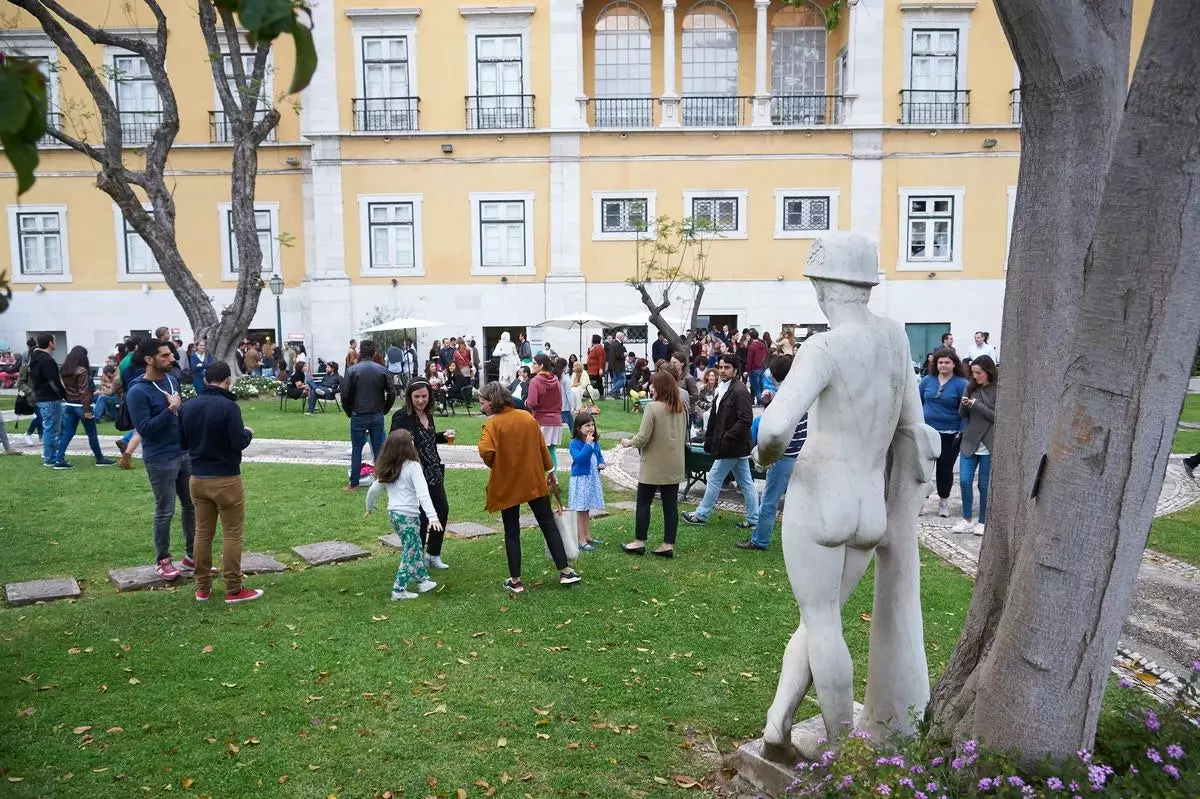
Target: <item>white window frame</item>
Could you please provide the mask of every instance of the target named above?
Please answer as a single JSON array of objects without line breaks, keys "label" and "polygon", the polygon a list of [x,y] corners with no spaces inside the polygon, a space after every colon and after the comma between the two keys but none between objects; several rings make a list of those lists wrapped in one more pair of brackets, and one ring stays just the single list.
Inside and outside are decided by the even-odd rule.
[{"label": "white window frame", "polygon": [[[230,215],[232,208],[232,203],[218,203],[219,227],[221,239],[221,281],[236,282],[239,274],[234,270],[232,247],[232,233]],[[264,252],[262,257],[271,259],[272,268],[261,272],[264,279],[276,274],[282,274],[279,217],[279,202],[254,202],[255,213],[266,212],[270,213],[271,231],[271,246],[270,253]]]},{"label": "white window frame", "polygon": [[[480,193],[472,192],[469,196],[472,228],[472,276],[527,276],[536,274],[534,242],[535,194],[530,192]],[[524,231],[525,245],[525,265],[517,267],[484,267],[482,262],[481,216],[480,205],[485,202],[517,202],[525,203]]]},{"label": "white window frame", "polygon": [[[67,206],[58,204],[45,204],[43,205],[7,205],[7,211],[10,246],[10,282],[23,284],[50,283],[72,283],[69,255],[67,219]],[[24,275],[21,269],[22,260],[21,256],[20,233],[18,229],[18,217],[25,214],[57,214],[59,224],[60,260],[62,267],[62,274],[40,274]]]},{"label": "white window frame", "polygon": [[[145,58],[137,53],[114,47],[106,47],[104,53],[105,64],[107,69],[106,83],[109,94],[117,108],[119,118],[121,111],[117,96],[119,82],[116,77],[115,59],[128,57]],[[161,115],[163,111],[162,98],[156,91],[157,103],[157,109],[146,111],[139,109],[129,113],[151,113],[156,112]],[[146,142],[128,142],[123,136],[123,147],[128,148],[141,149],[146,147]]]},{"label": "white window frame", "polygon": [[[147,283],[152,282],[164,282],[160,266],[159,271],[153,272],[129,274],[127,270],[125,231],[125,218],[119,206],[113,203],[112,207],[114,216],[115,234],[115,239],[117,250],[117,282]],[[154,211],[150,203],[143,203],[143,210],[150,212]]]},{"label": "white window frame", "polygon": [[[903,188],[899,190],[898,260],[897,271],[922,271],[929,272],[952,271],[963,271],[963,263],[965,204],[965,187],[919,187],[915,188]],[[908,216],[909,200],[923,197],[951,197],[953,201],[953,214],[951,224],[951,256],[949,261],[910,261],[908,257],[909,249],[909,220]]]},{"label": "white window frame", "polygon": [[[967,82],[967,66],[969,54],[968,35],[971,25],[969,16],[975,4],[965,10],[961,7],[943,9],[933,8],[926,4],[918,6],[919,10],[912,8],[906,8],[902,3],[904,47],[903,58],[904,77],[902,88],[912,89],[912,76],[911,72],[913,35],[914,30],[932,29],[947,30],[956,30],[958,34],[957,78],[956,83],[957,91],[964,92],[969,89]],[[922,122],[918,124],[922,127],[956,127],[968,124],[964,122],[941,125]],[[911,124],[902,118],[901,124]]]},{"label": "white window frame", "polygon": [[1017,191],[1017,186],[1009,186],[1007,189],[1007,228],[1004,267],[1004,271],[1008,270],[1011,247]]},{"label": "white window frame", "polygon": [[682,216],[686,219],[692,217],[693,200],[698,199],[719,198],[734,198],[738,200],[738,216],[736,229],[727,231],[707,231],[700,234],[702,238],[723,239],[734,239],[743,240],[748,238],[748,190],[685,190],[683,194],[684,208]]},{"label": "white window frame", "polygon": [[476,54],[476,38],[480,36],[521,36],[522,80],[522,95],[532,95],[531,42],[532,18],[535,6],[515,6],[509,7],[479,6],[475,7],[463,7],[459,9],[466,22],[468,96],[478,96]]},{"label": "white window frame", "polygon": [[[260,107],[264,114],[274,107],[273,77],[274,71],[273,52],[268,52],[260,95],[263,101]],[[255,57],[254,48],[243,41],[241,43],[243,59],[253,62]],[[231,65],[225,72],[227,76],[230,90],[234,95],[236,100],[240,100],[236,88]],[[214,99],[214,110],[220,112],[224,111],[218,90],[214,83],[213,95]],[[221,52],[222,60],[228,59],[232,60],[232,54],[229,48],[223,48]],[[256,122],[259,117],[256,110]],[[251,75],[247,74],[248,80]]]},{"label": "white window frame", "polygon": [[[840,197],[840,190],[835,188],[823,189],[775,189],[775,222],[774,239],[812,239],[838,230],[838,209]],[[826,229],[802,230],[785,230],[785,200],[795,198],[828,198],[828,225]]]},{"label": "white window frame", "polygon": [[[654,221],[657,217],[656,210],[657,192],[653,190],[614,190],[595,191],[592,193],[593,205],[593,241],[628,241],[648,237],[653,237]],[[643,232],[632,231],[624,232],[603,232],[603,202],[607,200],[643,200],[646,204],[646,212],[647,230]]]},{"label": "white window frame", "polygon": [[[410,194],[374,194],[358,195],[360,230],[360,275],[364,277],[425,277],[425,270],[423,258],[423,195],[418,193]],[[369,211],[371,204],[400,204],[407,203],[412,204],[413,220],[413,263],[412,267],[394,268],[372,267],[372,243]]]},{"label": "white window frame", "polygon": [[419,97],[418,68],[419,63],[417,21],[422,9],[416,8],[390,8],[381,10],[371,9],[349,9],[344,13],[351,18],[354,49],[355,98],[365,98],[364,64],[363,59],[363,38],[407,38],[409,94],[413,97]]}]

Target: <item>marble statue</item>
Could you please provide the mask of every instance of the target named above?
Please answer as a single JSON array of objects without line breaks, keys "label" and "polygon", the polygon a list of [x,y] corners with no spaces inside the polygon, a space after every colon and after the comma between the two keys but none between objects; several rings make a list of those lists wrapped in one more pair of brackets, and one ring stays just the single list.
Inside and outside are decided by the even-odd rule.
[{"label": "marble statue", "polygon": [[939,435],[924,423],[905,330],[898,322],[875,315],[868,308],[871,288],[878,283],[876,245],[861,235],[838,232],[815,242],[805,270],[831,329],[806,340],[760,423],[756,458],[765,466],[781,457],[801,417],[811,410],[808,440],[798,458],[788,488],[782,539],[787,570],[802,620],[786,646],[777,693],[767,717],[762,752],[770,759],[794,764],[797,753],[809,760],[821,755],[820,734],[792,736],[793,716],[811,685],[816,690],[826,740],[834,744],[855,726],[852,663],[842,630],[841,609],[874,556],[878,554],[866,698],[858,727],[876,734],[913,732],[913,717],[922,714],[929,697],[929,681],[923,641],[916,522],[940,449]]},{"label": "marble statue", "polygon": [[509,333],[506,331],[501,334],[501,338],[492,354],[500,359],[499,368],[499,382],[506,387],[516,379],[520,363],[520,358],[515,344],[511,341]]}]

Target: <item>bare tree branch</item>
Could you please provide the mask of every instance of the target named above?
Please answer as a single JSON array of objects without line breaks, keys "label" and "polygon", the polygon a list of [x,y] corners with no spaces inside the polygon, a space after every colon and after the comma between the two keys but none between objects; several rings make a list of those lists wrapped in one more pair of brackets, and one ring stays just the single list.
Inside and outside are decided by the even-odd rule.
[{"label": "bare tree branch", "polygon": [[47,125],[45,133],[65,145],[77,151],[86,155],[93,160],[99,163],[103,163],[105,159],[105,154],[93,145],[79,139],[70,136],[64,133],[60,130]]},{"label": "bare tree branch", "polygon": [[56,0],[11,0],[14,4],[32,14],[42,22],[43,18],[35,12],[33,7],[43,6],[96,44],[128,50],[149,59],[153,57],[149,44],[140,37],[117,34],[107,30],[93,26],[65,8]]}]

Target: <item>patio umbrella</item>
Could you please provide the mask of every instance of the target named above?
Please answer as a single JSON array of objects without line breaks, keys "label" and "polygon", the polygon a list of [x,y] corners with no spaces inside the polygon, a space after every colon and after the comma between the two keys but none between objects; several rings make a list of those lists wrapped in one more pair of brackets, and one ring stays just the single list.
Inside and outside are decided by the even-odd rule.
[{"label": "patio umbrella", "polygon": [[416,318],[406,317],[401,317],[378,325],[363,329],[360,333],[367,333],[405,330],[443,326],[444,323]]},{"label": "patio umbrella", "polygon": [[611,327],[613,323],[593,313],[586,311],[581,311],[551,318],[540,323],[537,327],[548,327],[565,329],[578,328],[579,338],[580,357],[583,357],[582,332],[584,326],[590,326]]}]

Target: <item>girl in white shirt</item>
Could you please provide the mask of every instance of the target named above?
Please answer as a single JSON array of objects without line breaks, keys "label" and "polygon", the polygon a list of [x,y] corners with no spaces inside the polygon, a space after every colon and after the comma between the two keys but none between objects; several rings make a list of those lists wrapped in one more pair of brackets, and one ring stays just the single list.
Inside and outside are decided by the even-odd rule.
[{"label": "girl in white shirt", "polygon": [[394,431],[388,436],[375,464],[374,482],[369,488],[366,499],[366,510],[369,517],[379,496],[386,491],[388,519],[401,544],[401,558],[392,589],[392,600],[416,599],[419,594],[408,591],[409,584],[416,582],[416,592],[423,593],[436,588],[437,583],[431,580],[426,568],[420,536],[420,513],[423,509],[429,521],[429,529],[436,532],[441,530],[440,521],[430,495],[411,432],[402,429]]}]

